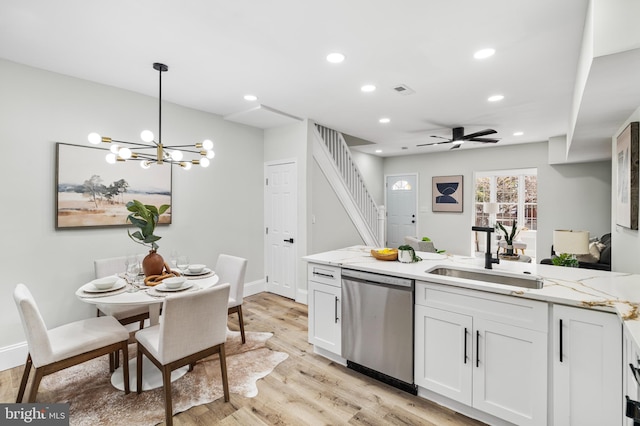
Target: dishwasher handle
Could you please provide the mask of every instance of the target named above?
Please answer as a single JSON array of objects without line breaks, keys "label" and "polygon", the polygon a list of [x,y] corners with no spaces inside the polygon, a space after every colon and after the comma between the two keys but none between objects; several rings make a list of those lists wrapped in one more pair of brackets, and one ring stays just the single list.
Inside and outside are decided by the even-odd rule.
[{"label": "dishwasher handle", "polygon": [[337,324],[339,319],[338,314],[338,307],[339,299],[336,295],[335,297],[334,308],[334,323],[336,323]]}]

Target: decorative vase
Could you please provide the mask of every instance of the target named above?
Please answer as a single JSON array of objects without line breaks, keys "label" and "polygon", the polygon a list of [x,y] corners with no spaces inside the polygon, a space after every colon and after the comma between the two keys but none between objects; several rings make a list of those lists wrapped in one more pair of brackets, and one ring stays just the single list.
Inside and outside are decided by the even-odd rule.
[{"label": "decorative vase", "polygon": [[142,264],[143,272],[145,276],[156,275],[160,275],[163,273],[164,265],[164,259],[154,250],[150,250],[148,255],[143,259]]},{"label": "decorative vase", "polygon": [[398,261],[402,262],[403,263],[412,263],[413,261],[413,252],[410,250],[405,250],[399,249],[398,252]]},{"label": "decorative vase", "polygon": [[506,247],[506,255],[511,256],[515,255],[514,254],[514,250],[513,245],[509,244]]}]

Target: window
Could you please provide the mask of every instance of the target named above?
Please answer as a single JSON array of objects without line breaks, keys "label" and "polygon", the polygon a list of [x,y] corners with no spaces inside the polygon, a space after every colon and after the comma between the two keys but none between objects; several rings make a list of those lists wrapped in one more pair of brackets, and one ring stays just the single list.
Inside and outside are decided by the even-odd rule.
[{"label": "window", "polygon": [[[517,222],[517,227],[523,227],[529,230],[537,230],[537,171],[532,169],[516,170],[476,173],[475,200],[475,226],[493,227],[498,221],[505,226],[512,226],[513,220]],[[498,213],[490,213],[486,207],[490,203],[497,203]]]},{"label": "window", "polygon": [[403,190],[407,190],[407,191],[412,189],[410,183],[404,180],[400,180],[395,182],[392,186],[392,191]]}]

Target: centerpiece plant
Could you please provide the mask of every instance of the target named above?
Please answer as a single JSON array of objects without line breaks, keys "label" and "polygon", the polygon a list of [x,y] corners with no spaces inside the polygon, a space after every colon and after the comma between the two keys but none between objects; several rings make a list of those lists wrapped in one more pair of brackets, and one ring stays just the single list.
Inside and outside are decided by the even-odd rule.
[{"label": "centerpiece plant", "polygon": [[171,205],[165,204],[158,207],[151,205],[146,205],[137,200],[132,200],[126,204],[126,208],[130,213],[127,217],[127,221],[139,229],[132,234],[130,230],[127,231],[130,238],[136,243],[141,244],[150,248],[149,254],[144,259],[142,264],[145,275],[150,275],[161,274],[164,267],[164,260],[157,252],[158,247],[157,241],[162,238],[154,234],[156,226],[159,222],[160,215],[166,212]]},{"label": "centerpiece plant", "polygon": [[505,240],[507,247],[507,255],[513,255],[513,243],[514,239],[518,234],[519,232],[517,228],[517,221],[513,219],[511,231],[509,231],[499,222],[496,223],[496,228],[501,231]]}]

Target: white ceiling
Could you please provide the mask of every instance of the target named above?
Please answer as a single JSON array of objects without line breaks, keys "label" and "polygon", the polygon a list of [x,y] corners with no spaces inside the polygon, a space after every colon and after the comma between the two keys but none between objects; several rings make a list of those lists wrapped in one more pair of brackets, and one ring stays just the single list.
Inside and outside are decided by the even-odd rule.
[{"label": "white ceiling", "polygon": [[[436,141],[429,135],[451,136],[451,127],[465,127],[465,134],[492,127],[501,141],[497,145],[543,141],[570,133],[572,100],[588,0],[409,0],[239,1],[199,0],[116,0],[97,2],[82,0],[1,0],[0,5],[0,58],[157,97],[158,77],[151,64],[158,61],[169,65],[169,72],[163,75],[163,100],[218,114],[231,120],[264,128],[290,123],[303,117],[375,144],[356,147],[367,153],[381,148],[384,156],[434,152],[448,149],[450,145],[415,147],[420,143]],[[629,115],[628,107],[607,115],[607,126],[598,126],[599,110],[585,108],[590,114],[584,129],[576,129],[576,138],[583,137],[593,146],[610,143],[611,129],[617,129]],[[496,48],[496,55],[483,61],[473,59],[473,52],[486,47]],[[325,61],[327,53],[341,51],[347,59],[339,66]],[[586,92],[593,105],[599,105],[600,86]],[[416,92],[401,96],[391,88],[402,83]],[[362,93],[359,88],[366,83],[378,86],[374,93]],[[487,103],[488,96],[499,93],[506,97],[499,103]],[[248,92],[259,97],[256,103],[242,99]],[[380,117],[390,117],[390,124],[377,123]],[[466,143],[462,150],[482,145]],[[515,131],[525,132],[523,136],[513,137]],[[640,104],[635,96],[629,103]]]}]

